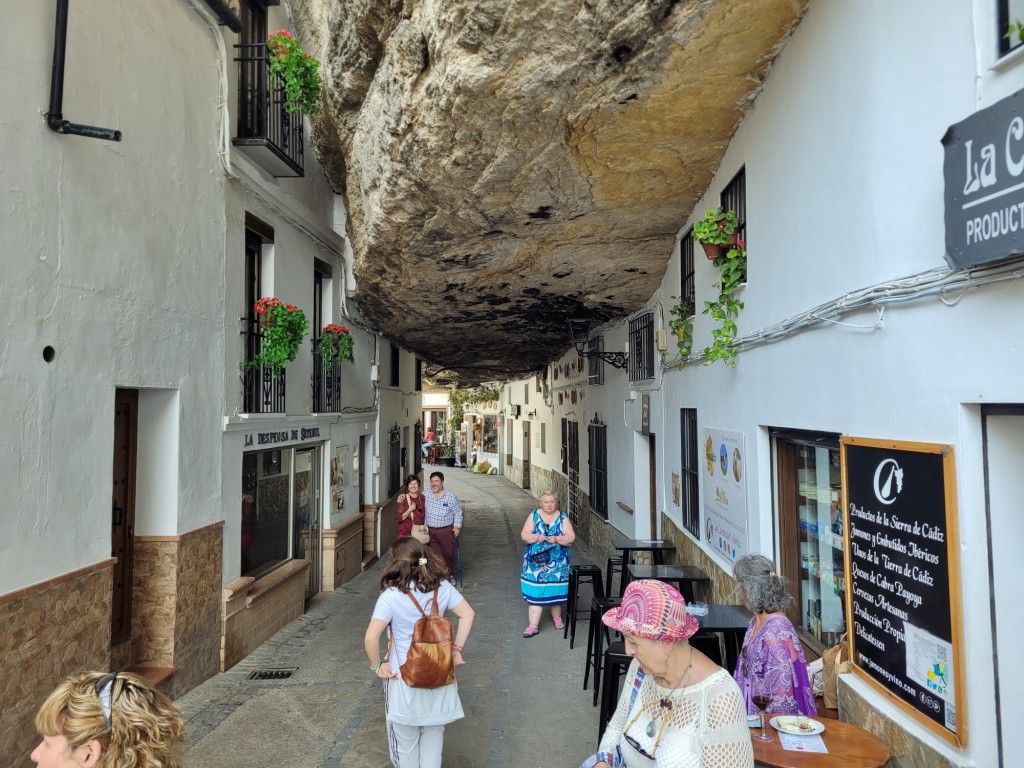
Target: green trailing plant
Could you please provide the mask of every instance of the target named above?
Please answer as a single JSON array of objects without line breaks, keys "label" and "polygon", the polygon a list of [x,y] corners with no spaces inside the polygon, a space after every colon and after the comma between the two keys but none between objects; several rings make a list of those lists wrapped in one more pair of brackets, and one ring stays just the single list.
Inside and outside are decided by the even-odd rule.
[{"label": "green trailing plant", "polygon": [[702,243],[721,245],[730,244],[735,241],[736,235],[739,229],[739,223],[736,213],[731,210],[726,211],[721,208],[708,210],[703,218],[694,224],[694,237]]},{"label": "green trailing plant", "polygon": [[309,326],[308,322],[303,311],[294,305],[285,303],[274,297],[263,297],[256,303],[255,310],[261,331],[259,353],[248,363],[249,367],[262,367],[274,377],[278,377],[285,366],[294,360]]},{"label": "green trailing plant", "polygon": [[354,339],[348,327],[334,324],[328,324],[322,330],[316,346],[316,354],[320,357],[325,370],[329,370],[339,360],[343,361],[354,362]]},{"label": "green trailing plant", "polygon": [[679,300],[670,310],[673,319],[669,321],[669,327],[677,340],[677,346],[680,357],[679,367],[682,368],[692,352],[693,326],[692,317],[695,311],[695,301],[691,297]]},{"label": "green trailing plant", "polygon": [[465,413],[465,406],[499,400],[501,395],[501,389],[495,386],[482,386],[459,389],[450,389],[449,394],[449,424],[453,435],[457,433],[461,426]]},{"label": "green trailing plant", "polygon": [[268,36],[269,62],[271,77],[275,88],[283,87],[285,92],[285,109],[291,113],[318,114],[322,85],[319,73],[320,62],[304,51],[288,30],[280,29]]},{"label": "green trailing plant", "polygon": [[737,353],[734,343],[737,332],[736,318],[745,304],[735,297],[735,293],[746,280],[747,266],[747,253],[744,241],[740,240],[723,255],[714,259],[713,264],[719,271],[719,280],[714,286],[720,293],[715,301],[706,301],[703,313],[709,315],[718,325],[712,332],[712,344],[703,350],[706,365],[711,365],[714,361],[719,360],[735,368]]}]

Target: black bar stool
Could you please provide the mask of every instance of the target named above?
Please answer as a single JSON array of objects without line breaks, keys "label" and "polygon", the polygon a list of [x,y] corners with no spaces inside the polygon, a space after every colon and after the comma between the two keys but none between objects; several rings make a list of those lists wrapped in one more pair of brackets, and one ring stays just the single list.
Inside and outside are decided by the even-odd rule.
[{"label": "black bar stool", "polygon": [[605,594],[602,581],[602,574],[600,568],[595,565],[590,564],[586,565],[572,565],[570,569],[568,602],[566,609],[566,622],[562,638],[569,637],[571,650],[574,646],[574,642],[576,631],[576,625],[579,611],[578,606],[581,583],[587,582],[591,584],[593,596],[603,598]]},{"label": "black bar stool", "polygon": [[[605,595],[611,595],[616,594],[612,589],[614,573],[618,572],[620,576],[620,585],[625,576],[624,561],[622,556],[611,556],[607,558],[606,569],[606,576]],[[621,588],[618,594],[621,594]]]},{"label": "black bar stool", "polygon": [[587,689],[590,667],[594,668],[594,688],[593,705],[597,707],[600,690],[601,669],[604,639],[608,637],[610,643],[610,637],[607,627],[602,623],[601,618],[604,612],[621,604],[621,597],[594,597],[591,604],[590,621],[588,640],[587,657],[583,688]]},{"label": "black bar stool", "polygon": [[599,712],[599,741],[603,734],[605,729],[617,706],[619,695],[619,684],[621,676],[627,671],[633,657],[625,653],[624,644],[621,640],[610,644],[604,655],[604,677],[601,687],[601,704]]}]

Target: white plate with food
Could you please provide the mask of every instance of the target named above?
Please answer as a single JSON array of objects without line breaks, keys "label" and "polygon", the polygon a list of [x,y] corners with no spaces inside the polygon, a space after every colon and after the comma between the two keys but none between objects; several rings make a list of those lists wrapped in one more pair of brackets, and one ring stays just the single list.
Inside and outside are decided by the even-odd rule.
[{"label": "white plate with food", "polygon": [[790,734],[801,735],[813,735],[822,733],[826,728],[821,722],[811,718],[807,718],[807,724],[802,728],[798,716],[776,716],[771,718],[770,723],[776,730]]}]

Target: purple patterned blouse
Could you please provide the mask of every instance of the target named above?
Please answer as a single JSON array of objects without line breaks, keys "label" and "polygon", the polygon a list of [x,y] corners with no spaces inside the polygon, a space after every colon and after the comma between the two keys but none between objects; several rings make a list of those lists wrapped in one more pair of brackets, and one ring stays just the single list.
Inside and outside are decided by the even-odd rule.
[{"label": "purple patterned blouse", "polygon": [[766,711],[772,714],[803,714],[811,716],[816,715],[816,707],[812,694],[804,655],[801,644],[789,619],[781,615],[768,616],[758,631],[754,633],[756,617],[751,620],[744,638],[743,648],[733,676],[744,695],[748,714],[759,712],[752,702],[752,696],[762,693],[772,697],[772,702]]}]

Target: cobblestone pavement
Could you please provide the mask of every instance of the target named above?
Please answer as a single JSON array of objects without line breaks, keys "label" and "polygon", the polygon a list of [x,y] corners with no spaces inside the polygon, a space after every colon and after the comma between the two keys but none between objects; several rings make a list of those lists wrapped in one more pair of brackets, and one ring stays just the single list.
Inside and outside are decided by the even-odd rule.
[{"label": "cobblestone pavement", "polygon": [[[554,628],[546,610],[540,635],[528,640],[521,637],[527,616],[518,581],[523,546],[518,534],[536,499],[500,476],[477,476],[456,468],[447,472],[446,486],[459,496],[467,513],[461,543],[465,595],[477,613],[466,651],[466,665],[458,670],[459,688],[467,717],[446,728],[444,768],[576,766],[596,748],[598,709],[592,706],[592,691],[582,691],[587,623],[581,623],[573,651]],[[390,767],[386,746],[382,687],[369,671],[361,641],[378,593],[382,565],[380,561],[335,592],[322,594],[309,603],[306,614],[268,640],[234,668],[209,680],[178,700],[190,730],[186,763],[191,768],[249,768],[254,765],[321,768],[343,766]],[[266,668],[297,668],[288,680],[248,681],[252,670]],[[593,562],[583,543],[573,547],[573,562]],[[581,597],[581,606],[589,606],[588,591]]]}]

